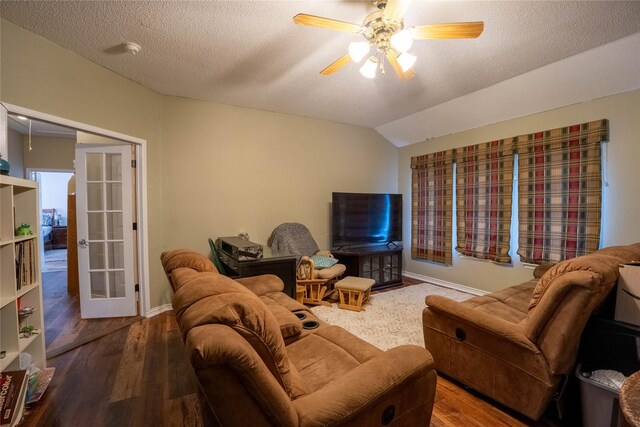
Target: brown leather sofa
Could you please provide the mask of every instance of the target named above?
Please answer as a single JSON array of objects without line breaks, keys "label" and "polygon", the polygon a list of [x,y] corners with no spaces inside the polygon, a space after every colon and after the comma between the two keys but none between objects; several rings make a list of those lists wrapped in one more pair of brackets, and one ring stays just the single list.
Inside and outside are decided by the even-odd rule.
[{"label": "brown leather sofa", "polygon": [[432,353],[437,371],[454,378],[501,403],[535,420],[539,419],[555,394],[573,372],[581,335],[589,317],[605,300],[617,283],[619,264],[640,260],[640,242],[633,245],[611,247],[553,265],[540,277],[500,291],[458,302],[439,296],[428,296],[423,314],[424,335],[426,348]]},{"label": "brown leather sofa", "polygon": [[[283,283],[277,276],[269,275],[234,280],[219,274],[208,258],[189,250],[178,250],[162,253],[161,260],[174,291],[173,306],[199,386],[199,399],[205,424],[227,426],[336,426],[341,425],[364,426],[392,425],[401,426],[429,426],[436,384],[436,376],[431,355],[422,347],[405,345],[384,352],[338,327],[321,322],[304,306],[283,293]],[[309,321],[316,322],[316,329],[305,329]]]}]

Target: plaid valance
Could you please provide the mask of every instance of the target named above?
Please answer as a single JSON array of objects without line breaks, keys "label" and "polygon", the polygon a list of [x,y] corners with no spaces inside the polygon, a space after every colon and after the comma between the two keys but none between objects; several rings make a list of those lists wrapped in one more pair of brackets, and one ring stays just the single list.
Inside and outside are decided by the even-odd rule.
[{"label": "plaid valance", "polygon": [[556,262],[593,252],[599,248],[601,209],[601,155],[600,142],[608,140],[608,120],[600,120],[517,137],[519,192],[519,254],[522,261],[531,263]]},{"label": "plaid valance", "polygon": [[453,192],[453,166],[454,154],[453,150],[442,151],[412,158],[412,243],[411,254],[413,259],[427,260],[450,265],[452,261],[452,214]]},{"label": "plaid valance", "polygon": [[411,158],[411,168],[415,170],[416,169],[431,167],[434,167],[434,165],[446,165],[453,164],[456,158],[456,149],[451,149],[449,150],[417,156]]},{"label": "plaid valance", "polygon": [[509,255],[512,202],[514,147],[514,139],[506,139],[465,147],[457,150],[456,155],[457,170],[456,175],[457,239],[456,250],[461,254],[503,263],[512,262]]}]

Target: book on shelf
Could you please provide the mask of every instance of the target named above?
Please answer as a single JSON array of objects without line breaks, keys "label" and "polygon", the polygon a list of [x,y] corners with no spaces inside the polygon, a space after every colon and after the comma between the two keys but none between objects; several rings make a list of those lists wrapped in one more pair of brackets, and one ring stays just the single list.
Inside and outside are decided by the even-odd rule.
[{"label": "book on shelf", "polygon": [[26,392],[28,379],[26,370],[19,370],[17,371],[5,371],[0,374],[0,425],[12,427],[18,424],[21,420],[24,409]]},{"label": "book on shelf", "polygon": [[24,286],[30,285],[35,282],[36,274],[36,257],[35,259],[36,250],[35,239],[29,240],[17,243],[15,248],[16,252],[16,287],[18,291]]}]

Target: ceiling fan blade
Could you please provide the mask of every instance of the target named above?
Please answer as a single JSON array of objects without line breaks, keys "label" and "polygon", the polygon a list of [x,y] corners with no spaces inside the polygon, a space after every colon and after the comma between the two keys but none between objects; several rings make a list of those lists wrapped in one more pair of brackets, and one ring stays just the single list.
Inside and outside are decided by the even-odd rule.
[{"label": "ceiling fan blade", "polygon": [[433,24],[418,26],[414,27],[413,31],[414,35],[414,39],[442,39],[465,38],[476,38],[483,32],[484,24],[481,20],[477,22],[449,23],[445,24]]},{"label": "ceiling fan blade", "polygon": [[338,71],[345,66],[351,62],[351,56],[347,53],[321,71],[320,74],[325,75],[330,75]]},{"label": "ceiling fan blade", "polygon": [[401,21],[411,3],[411,0],[388,0],[383,13],[384,18],[388,21],[393,21],[397,22]]},{"label": "ceiling fan blade", "polygon": [[386,53],[386,57],[399,78],[403,80],[408,80],[412,78],[416,75],[415,71],[411,68],[405,72],[400,65],[397,60],[398,54],[389,48]]},{"label": "ceiling fan blade", "polygon": [[300,13],[294,16],[293,22],[300,25],[305,25],[314,27],[353,33],[358,33],[362,31],[361,25],[359,25],[347,22]]}]

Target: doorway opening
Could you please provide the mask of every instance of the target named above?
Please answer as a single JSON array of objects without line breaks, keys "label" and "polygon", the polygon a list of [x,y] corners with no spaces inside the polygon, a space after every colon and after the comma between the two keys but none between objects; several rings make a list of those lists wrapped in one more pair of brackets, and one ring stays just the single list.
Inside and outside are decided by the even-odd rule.
[{"label": "doorway opening", "polygon": [[[48,169],[46,165],[36,168],[29,168],[28,152],[26,147],[28,139],[29,153],[33,142],[34,152],[37,147],[35,124],[40,123],[50,131],[57,126],[73,133],[73,145],[76,146],[76,134],[80,131],[88,132],[94,135],[113,139],[128,144],[138,160],[139,169],[137,178],[134,182],[134,200],[137,228],[137,247],[134,254],[130,255],[140,267],[138,273],[136,289],[139,293],[139,314],[143,315],[149,312],[147,279],[148,275],[147,251],[145,175],[146,164],[145,159],[146,150],[145,141],[29,110],[5,104],[8,110],[10,129],[12,124],[12,116],[22,115],[29,118],[29,138],[23,136],[21,142],[24,146],[24,157],[18,164],[22,163],[23,177],[39,181],[42,192],[40,196],[41,248],[42,285],[44,304],[45,339],[48,359],[141,319],[141,316],[95,319],[81,319],[79,298],[68,287],[68,266],[70,249],[78,243],[77,237],[68,241],[69,211],[67,200],[68,186],[73,170]],[[51,201],[51,192],[62,194],[65,201]],[[65,156],[58,151],[48,159],[59,159]],[[57,180],[65,183],[49,186],[50,180]]]},{"label": "doorway opening", "polygon": [[[30,169],[28,173],[29,179],[39,183],[39,200],[41,224],[40,234],[41,238],[41,265],[43,273],[67,270],[68,243],[67,238],[69,222],[74,223],[69,217],[68,197],[70,182],[74,176],[72,171],[61,171]],[[43,285],[47,284],[43,275]]]}]

